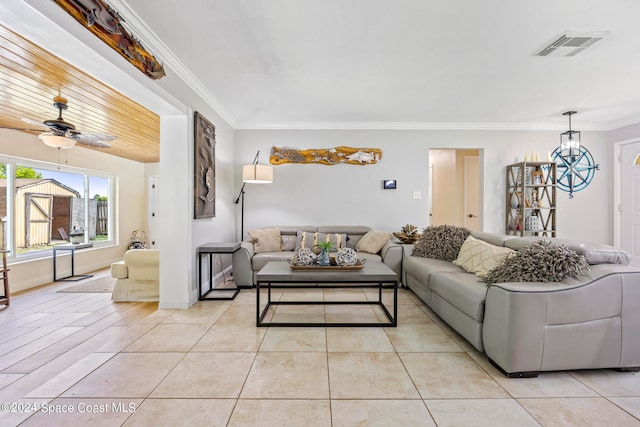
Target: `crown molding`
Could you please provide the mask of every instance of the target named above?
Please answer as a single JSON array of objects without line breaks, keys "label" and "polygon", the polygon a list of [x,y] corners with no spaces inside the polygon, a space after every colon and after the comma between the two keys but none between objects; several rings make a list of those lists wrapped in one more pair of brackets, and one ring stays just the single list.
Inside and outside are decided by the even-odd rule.
[{"label": "crown molding", "polygon": [[[464,131],[468,130],[515,131],[529,131],[533,130],[542,131],[566,131],[567,124],[549,123],[442,123],[420,122],[290,122],[288,123],[247,123],[239,125],[236,129],[241,130],[459,130]],[[601,131],[610,130],[607,126],[588,124],[581,124],[578,128],[582,131]]]},{"label": "crown molding", "polygon": [[131,8],[124,0],[109,0],[109,4],[125,19],[125,26],[142,42],[145,47],[155,55],[174,72],[196,93],[208,104],[234,129],[238,126],[235,118],[181,61],[177,57],[148,26]]}]

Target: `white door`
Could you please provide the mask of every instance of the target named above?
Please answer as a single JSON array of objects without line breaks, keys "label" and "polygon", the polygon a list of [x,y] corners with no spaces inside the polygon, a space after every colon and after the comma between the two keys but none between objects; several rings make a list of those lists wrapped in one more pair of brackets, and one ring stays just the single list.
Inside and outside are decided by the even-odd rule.
[{"label": "white door", "polygon": [[473,231],[481,231],[480,216],[480,199],[479,160],[478,156],[464,156],[464,215],[465,227]]},{"label": "white door", "polygon": [[640,266],[640,142],[636,142],[621,146],[621,208],[620,223],[621,249],[628,251],[632,256],[632,264],[636,266]]},{"label": "white door", "polygon": [[148,185],[147,189],[148,201],[148,242],[149,248],[159,248],[159,240],[158,242],[159,234],[159,176],[153,175],[148,177]]}]

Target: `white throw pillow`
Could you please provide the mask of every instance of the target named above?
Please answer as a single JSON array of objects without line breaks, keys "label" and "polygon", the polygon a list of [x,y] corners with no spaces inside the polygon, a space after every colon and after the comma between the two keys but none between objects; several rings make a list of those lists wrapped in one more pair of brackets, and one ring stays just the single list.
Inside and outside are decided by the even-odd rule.
[{"label": "white throw pillow", "polygon": [[493,245],[478,239],[469,236],[462,245],[457,259],[452,263],[475,275],[482,277],[494,268],[502,264],[503,261],[516,252],[511,249]]}]

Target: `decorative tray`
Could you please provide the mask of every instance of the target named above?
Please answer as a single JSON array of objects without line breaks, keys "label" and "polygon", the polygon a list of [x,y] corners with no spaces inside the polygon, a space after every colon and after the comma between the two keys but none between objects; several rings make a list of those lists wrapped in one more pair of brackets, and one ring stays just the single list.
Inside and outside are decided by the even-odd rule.
[{"label": "decorative tray", "polygon": [[307,266],[300,266],[294,265],[290,263],[290,268],[295,271],[299,270],[308,271],[337,271],[360,270],[364,268],[364,262],[358,259],[355,265],[345,266],[341,266],[337,265],[334,258],[332,256],[331,260],[331,264],[328,266],[313,265]]}]

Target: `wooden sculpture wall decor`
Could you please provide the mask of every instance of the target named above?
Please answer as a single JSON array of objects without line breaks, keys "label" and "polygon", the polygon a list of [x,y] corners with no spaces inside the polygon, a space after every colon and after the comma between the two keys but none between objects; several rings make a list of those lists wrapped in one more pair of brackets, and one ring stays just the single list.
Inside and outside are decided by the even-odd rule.
[{"label": "wooden sculpture wall decor", "polygon": [[141,45],[140,41],[135,38],[123,27],[124,19],[108,4],[102,0],[53,0],[63,9],[81,24],[86,27],[94,34],[146,75],[155,80],[166,76],[162,65]]},{"label": "wooden sculpture wall decor", "polygon": [[194,183],[194,218],[198,219],[215,217],[215,126],[200,114],[195,111],[194,118]]},{"label": "wooden sculpture wall decor", "polygon": [[368,165],[377,163],[382,157],[382,150],[375,148],[358,148],[341,146],[330,148],[299,150],[290,148],[281,148],[273,146],[271,150],[270,163],[275,165],[279,165],[288,163],[333,165],[342,164]]}]

